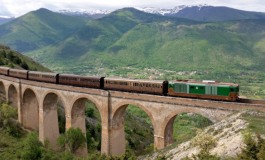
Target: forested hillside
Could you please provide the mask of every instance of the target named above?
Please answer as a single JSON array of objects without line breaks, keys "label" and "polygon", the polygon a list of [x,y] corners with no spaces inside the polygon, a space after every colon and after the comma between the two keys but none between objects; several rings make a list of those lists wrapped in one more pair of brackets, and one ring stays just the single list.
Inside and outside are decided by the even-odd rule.
[{"label": "forested hillside", "polygon": [[0,44],[0,66],[6,66],[12,68],[16,68],[30,70],[47,71],[49,71],[50,70],[37,63],[30,58],[18,52],[11,49],[10,47],[3,45]]}]

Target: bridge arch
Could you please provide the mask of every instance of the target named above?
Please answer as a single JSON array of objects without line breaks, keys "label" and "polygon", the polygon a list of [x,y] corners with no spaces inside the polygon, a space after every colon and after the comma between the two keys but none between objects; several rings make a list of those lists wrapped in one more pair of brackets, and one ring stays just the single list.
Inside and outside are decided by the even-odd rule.
[{"label": "bridge arch", "polygon": [[111,130],[110,137],[111,135],[110,141],[111,149],[110,153],[114,154],[115,155],[120,155],[125,153],[126,147],[125,133],[124,128],[125,130],[124,121],[125,113],[128,106],[131,105],[135,106],[139,108],[145,112],[147,114],[151,121],[151,123],[154,129],[154,133],[156,129],[156,126],[154,122],[155,122],[153,116],[153,115],[149,109],[145,106],[140,103],[138,103],[134,101],[123,101],[113,106],[114,110],[112,111],[111,118]]},{"label": "bridge arch", "polygon": [[[62,126],[64,127],[62,132],[64,132],[65,128],[65,116],[66,116],[65,109],[65,103],[61,96],[58,92],[54,91],[49,91],[45,93],[44,94],[42,102],[43,112],[42,118],[43,116],[43,120],[41,125],[43,126],[40,132],[40,138],[44,143],[45,139],[49,141],[52,148],[58,148],[56,143],[58,138],[60,134],[60,127],[59,123],[58,116],[62,116],[64,119],[62,119]],[[59,112],[62,111],[63,113]],[[59,115],[62,114],[64,115]]]},{"label": "bridge arch", "polygon": [[8,88],[8,101],[10,104],[12,106],[16,108],[18,108],[18,103],[19,99],[18,95],[19,97],[18,92],[18,90],[16,88],[13,84],[10,84]]},{"label": "bridge arch", "polygon": [[6,102],[6,91],[4,83],[1,81],[0,82],[0,100],[3,100],[1,101]]},{"label": "bridge arch", "polygon": [[[74,106],[75,108],[78,103],[82,104],[88,101],[93,103],[98,110],[100,114],[100,118],[102,119],[103,118],[102,115],[100,105],[98,102],[98,101],[93,98],[89,96],[80,95],[80,96],[75,97],[72,102],[70,106],[70,111],[68,112],[72,117]],[[82,106],[81,104],[80,106]]]},{"label": "bridge arch", "polygon": [[161,146],[165,147],[173,143],[174,142],[173,131],[173,127],[174,121],[179,114],[184,113],[193,113],[201,115],[204,117],[209,118],[207,119],[211,120],[211,117],[207,113],[202,110],[198,108],[188,108],[190,109],[184,108],[186,109],[180,109],[173,112],[167,116],[162,124],[161,129],[162,134],[164,138],[164,144]]},{"label": "bridge arch", "polygon": [[35,91],[27,87],[23,93],[22,104],[21,110],[22,118],[22,123],[25,128],[38,131],[39,129],[39,102],[37,97]]},{"label": "bridge arch", "polygon": [[143,105],[134,101],[124,101],[120,103],[119,102],[116,106],[112,107],[116,109],[113,110],[113,113],[111,119],[114,120],[115,118],[116,116],[116,118],[120,116],[121,116],[123,115],[119,113],[125,113],[125,111],[128,105],[133,105],[138,107],[144,111],[148,116],[151,120],[153,127],[155,123],[153,122],[155,122],[153,117],[151,111],[147,109],[148,108]]},{"label": "bridge arch", "polygon": [[[82,132],[86,135],[86,117],[85,112],[86,104],[87,102],[91,102],[99,112],[101,120],[102,122],[102,112],[99,104],[95,99],[90,97],[91,96],[82,96],[82,95],[74,98],[73,102],[71,105],[70,111],[71,115],[71,127],[74,128],[80,128]],[[87,153],[87,146],[85,145],[84,147],[77,151],[77,154],[82,155],[86,155]],[[102,138],[102,130],[101,132],[101,140]]]}]

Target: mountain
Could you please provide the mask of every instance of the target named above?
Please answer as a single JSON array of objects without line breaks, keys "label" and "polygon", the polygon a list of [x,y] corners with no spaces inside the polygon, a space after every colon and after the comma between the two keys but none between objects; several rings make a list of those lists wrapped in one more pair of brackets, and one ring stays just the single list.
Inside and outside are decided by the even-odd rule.
[{"label": "mountain", "polygon": [[258,12],[254,12],[244,11],[226,7],[203,6],[190,6],[179,10],[178,12],[170,14],[165,14],[165,15],[178,17],[190,19],[200,21],[212,22],[223,21],[237,20],[248,19],[265,19],[265,13]]},{"label": "mountain", "polygon": [[0,44],[0,66],[5,66],[13,68],[17,68],[31,70],[46,71],[50,71],[50,70],[37,63],[30,58],[18,52],[11,49],[10,47],[3,45]]},{"label": "mountain", "polygon": [[[140,43],[141,39],[146,40],[145,34],[150,34],[152,38],[158,34],[156,32],[160,24],[163,30],[163,25],[168,26],[175,26],[183,24],[197,24],[197,22],[184,19],[150,14],[131,8],[126,8],[124,9],[118,10],[100,19],[88,22],[86,26],[85,26],[73,35],[62,41],[54,45],[51,45],[29,53],[33,57],[44,64],[51,66],[57,67],[61,64],[71,63],[74,61],[80,63],[75,67],[81,68],[90,64],[90,67],[94,67],[95,63],[99,63],[96,65],[100,65],[103,63],[109,63],[105,65],[115,66],[117,64],[110,62],[106,62],[114,58],[112,53],[120,53],[132,48],[123,44],[117,44],[127,39],[128,35],[133,37],[126,45],[130,45],[130,41],[135,41],[140,40],[136,43]],[[147,44],[143,43],[140,47],[147,45],[152,48],[153,43]],[[139,52],[134,55],[139,56],[146,53]],[[79,72],[80,69],[76,69],[72,68],[71,72],[75,71]],[[52,64],[48,62],[54,61],[55,60],[57,62]],[[64,68],[63,72],[67,72],[68,69]],[[103,55],[104,60],[99,57]],[[154,27],[149,30],[149,26]],[[128,59],[128,61],[133,61],[133,59]],[[125,53],[122,58],[127,55]],[[106,58],[110,56],[110,59]],[[85,69],[81,69],[82,70],[86,71]]]},{"label": "mountain", "polygon": [[[183,5],[177,6],[171,9],[158,8],[150,7],[136,7],[134,8],[143,12],[159,15],[168,16],[191,19],[191,20],[209,22],[227,21],[231,20],[252,19],[264,19],[265,17],[265,13],[259,12],[244,11],[227,7],[219,6],[210,6],[206,4],[203,4],[199,5]],[[77,16],[81,16],[95,19],[104,17],[112,12],[111,10],[110,10],[89,9],[85,10],[74,11],[68,10],[61,10],[57,12],[68,15]]]},{"label": "mountain", "polygon": [[136,9],[149,13],[162,15],[167,16],[172,16],[181,18],[185,18],[198,21],[212,22],[225,21],[233,20],[250,19],[265,19],[265,13],[259,12],[253,12],[240,10],[227,7],[217,6],[211,6],[207,5],[203,4],[205,5],[186,6],[186,5],[177,6],[171,9],[164,9],[148,7],[142,8],[136,8]]},{"label": "mountain", "polygon": [[[262,71],[264,67],[264,52],[265,20],[260,19],[252,20],[243,20],[213,23],[199,23],[183,19],[149,14],[130,8],[120,10],[116,11],[102,18],[90,22],[85,26],[74,34],[63,41],[28,53],[33,58],[39,62],[56,70],[62,72],[72,72],[80,74],[95,74],[102,75],[107,74],[112,74],[114,69],[117,75],[127,76],[129,71],[121,67],[138,68],[142,73],[144,68],[156,68],[178,72],[185,71],[195,71],[197,76],[203,75],[207,78],[212,79],[222,79],[236,76],[238,73],[243,74],[246,72],[251,73],[253,69],[256,71]],[[222,76],[228,74],[232,76]]]},{"label": "mountain", "polygon": [[56,43],[63,40],[71,34],[75,32],[81,28],[85,24],[87,20],[70,16],[60,14],[52,12],[46,9],[39,9],[39,10],[31,12],[16,19],[8,23],[6,23],[0,26],[0,43],[8,45],[16,50],[21,52],[25,52],[33,50],[38,49],[45,46]]},{"label": "mountain", "polygon": [[106,10],[94,9],[78,10],[74,10],[76,11],[71,10],[63,9],[65,10],[60,10],[56,12],[67,15],[81,17],[85,17],[95,19],[101,18],[108,14],[112,12],[112,10]]},{"label": "mountain", "polygon": [[0,25],[1,25],[8,22],[13,20],[14,18],[0,17]]}]

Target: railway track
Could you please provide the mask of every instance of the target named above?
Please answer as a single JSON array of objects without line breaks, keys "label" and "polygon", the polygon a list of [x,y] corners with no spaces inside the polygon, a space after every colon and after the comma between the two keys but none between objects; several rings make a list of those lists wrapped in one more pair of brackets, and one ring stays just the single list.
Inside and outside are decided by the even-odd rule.
[{"label": "railway track", "polygon": [[265,105],[265,100],[259,100],[249,99],[241,98],[237,101],[240,103],[244,103],[253,104],[258,104]]}]

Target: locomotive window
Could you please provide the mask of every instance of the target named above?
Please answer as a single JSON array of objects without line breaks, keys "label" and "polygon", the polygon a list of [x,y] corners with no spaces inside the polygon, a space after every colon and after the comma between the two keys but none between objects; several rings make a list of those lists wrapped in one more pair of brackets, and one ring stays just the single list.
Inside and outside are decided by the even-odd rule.
[{"label": "locomotive window", "polygon": [[233,92],[235,90],[232,88],[230,88],[230,91]]},{"label": "locomotive window", "polygon": [[191,89],[194,89],[194,86],[191,86]]}]

